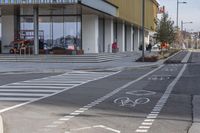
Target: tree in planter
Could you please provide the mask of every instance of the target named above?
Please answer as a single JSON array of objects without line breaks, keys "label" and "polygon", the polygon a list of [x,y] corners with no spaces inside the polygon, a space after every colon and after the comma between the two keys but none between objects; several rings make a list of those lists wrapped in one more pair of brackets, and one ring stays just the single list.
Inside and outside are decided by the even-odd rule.
[{"label": "tree in planter", "polygon": [[178,29],[175,35],[175,44],[176,44],[175,48],[182,48],[182,45],[184,41],[184,38],[182,32]]},{"label": "tree in planter", "polygon": [[157,34],[156,32],[156,40],[157,42],[166,43],[170,45],[172,45],[175,40],[175,34],[176,36],[174,25],[173,27],[174,23],[168,16],[169,15],[164,13],[161,19],[158,23],[157,29],[156,30]]}]

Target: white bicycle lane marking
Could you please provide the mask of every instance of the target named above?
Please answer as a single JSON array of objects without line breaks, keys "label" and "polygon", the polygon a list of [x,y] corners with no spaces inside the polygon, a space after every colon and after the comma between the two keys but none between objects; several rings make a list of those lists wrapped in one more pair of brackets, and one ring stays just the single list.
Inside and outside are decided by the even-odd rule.
[{"label": "white bicycle lane marking", "polygon": [[148,115],[146,118],[136,130],[135,132],[138,133],[147,133],[149,129],[150,129],[154,122],[157,118],[161,111],[165,105],[165,104],[167,101],[174,87],[179,80],[183,74],[187,66],[187,64],[185,64],[182,68],[177,77],[170,83],[165,92],[150,113]]},{"label": "white bicycle lane marking", "polygon": [[114,103],[117,104],[122,107],[134,107],[139,104],[145,104],[151,101],[150,100],[149,98],[142,98],[144,97],[139,98],[134,101],[132,100],[128,97],[121,97],[116,99],[115,98]]},{"label": "white bicycle lane marking", "polygon": [[59,120],[54,121],[50,124],[45,126],[43,129],[39,129],[39,131],[46,132],[48,132],[61,125],[75,117],[76,117],[81,114],[95,106],[101,103],[107,99],[111,97],[124,89],[137,82],[143,79],[153,73],[162,68],[165,65],[161,65],[161,66],[140,77],[135,80],[132,81],[118,88],[107,94],[92,102],[76,110],[68,115],[65,116],[58,119]]}]

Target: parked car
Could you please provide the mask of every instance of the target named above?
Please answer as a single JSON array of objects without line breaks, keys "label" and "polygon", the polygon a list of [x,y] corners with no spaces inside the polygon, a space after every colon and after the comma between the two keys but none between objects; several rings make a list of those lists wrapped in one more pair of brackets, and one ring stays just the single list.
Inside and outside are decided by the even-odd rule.
[{"label": "parked car", "polygon": [[160,51],[160,45],[159,44],[155,44],[154,47],[153,45],[151,51]]}]

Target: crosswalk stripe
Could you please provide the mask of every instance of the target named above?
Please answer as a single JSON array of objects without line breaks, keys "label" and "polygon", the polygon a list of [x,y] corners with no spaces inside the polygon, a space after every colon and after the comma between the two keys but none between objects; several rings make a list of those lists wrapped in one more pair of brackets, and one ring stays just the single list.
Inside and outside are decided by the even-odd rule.
[{"label": "crosswalk stripe", "polygon": [[49,88],[56,89],[64,89],[68,87],[56,87],[52,86],[54,87],[50,86],[0,86],[0,88],[40,88],[41,89],[45,88],[49,89],[47,88],[51,89]]},{"label": "crosswalk stripe", "polygon": [[16,97],[0,97],[0,101],[17,101],[15,102],[20,101],[22,102],[23,101],[30,101],[36,99],[34,98],[30,98]]},{"label": "crosswalk stripe", "polygon": [[47,92],[51,93],[58,92],[58,90],[46,90],[48,89],[43,90],[39,89],[40,90],[36,89],[32,90],[34,89],[0,89],[0,92]]},{"label": "crosswalk stripe", "polygon": [[0,93],[0,96],[28,96],[39,97],[48,95],[50,94],[43,94],[37,93],[39,94],[31,93]]},{"label": "crosswalk stripe", "polygon": [[39,86],[37,85],[42,86],[48,86],[49,85],[54,86],[58,86],[71,87],[74,85],[72,84],[73,85],[65,84],[58,84],[44,83],[23,83],[19,82],[21,83],[13,83],[10,85],[8,86],[15,85],[24,85],[25,86],[30,85],[28,86],[32,85],[35,86],[35,85]]},{"label": "crosswalk stripe", "polygon": [[22,81],[1,86],[0,87],[0,101],[25,102],[35,100],[39,98],[45,97],[52,94],[57,93],[65,89],[68,89],[75,86],[83,84],[96,79],[102,78],[109,75],[115,73],[107,72],[92,72],[76,71],[72,71],[74,72],[69,72],[64,74],[37,79],[28,80],[26,81]]},{"label": "crosswalk stripe", "polygon": [[68,77],[66,78],[48,78],[52,80],[52,79],[55,80],[67,80],[71,79],[72,80],[76,79],[85,80],[97,78],[97,77],[88,78],[80,77]]},{"label": "crosswalk stripe", "polygon": [[70,81],[63,81],[65,82],[61,81],[50,81],[52,82],[46,81],[23,81],[23,83],[53,83],[51,84],[56,83],[63,84],[61,83],[66,84],[72,85],[79,84],[83,83],[84,82],[72,81],[74,82]]},{"label": "crosswalk stripe", "polygon": [[[71,78],[67,79],[43,79],[42,81],[47,81],[51,82],[52,81],[63,81],[61,82],[70,81],[74,81],[75,79],[69,79]],[[86,79],[76,79],[76,81],[79,82],[83,82],[88,80]],[[37,80],[39,79],[35,80],[32,81],[40,81],[42,80]]]}]

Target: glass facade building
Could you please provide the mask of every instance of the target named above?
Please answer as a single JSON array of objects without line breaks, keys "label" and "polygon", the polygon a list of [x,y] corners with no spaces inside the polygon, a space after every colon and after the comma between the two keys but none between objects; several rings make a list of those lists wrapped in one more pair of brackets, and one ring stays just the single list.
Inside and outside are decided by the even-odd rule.
[{"label": "glass facade building", "polygon": [[[119,46],[120,52],[137,50],[139,44],[140,38],[139,31],[140,33],[140,26],[136,25],[129,20],[120,16],[119,11],[120,6],[116,4],[111,1],[99,0],[0,0],[1,18],[1,45],[2,53],[9,53],[10,47],[11,42],[18,40],[31,40],[32,44],[32,48],[35,54],[39,54],[39,50],[44,49],[44,46],[49,48],[47,49],[58,48],[67,49],[72,48],[78,50],[82,50],[86,53],[96,53],[111,52],[112,47],[112,43],[116,41]],[[153,29],[147,27],[147,31]]]},{"label": "glass facade building", "polygon": [[[39,41],[45,44],[49,47],[51,48],[56,47],[67,48],[69,44],[74,44],[77,49],[81,49],[82,45],[81,44],[81,15],[77,12],[78,13],[73,12],[70,14],[66,11],[69,10],[63,7],[62,7],[56,9],[50,10],[39,8],[39,15],[38,19],[39,23]],[[20,20],[20,29],[19,31],[23,32],[24,30],[25,35],[20,37],[20,39],[34,39],[34,38],[33,34],[31,37],[31,31],[34,31],[33,16],[33,11],[34,10],[30,11],[30,8],[21,7]],[[71,10],[79,10],[75,8]]]}]

